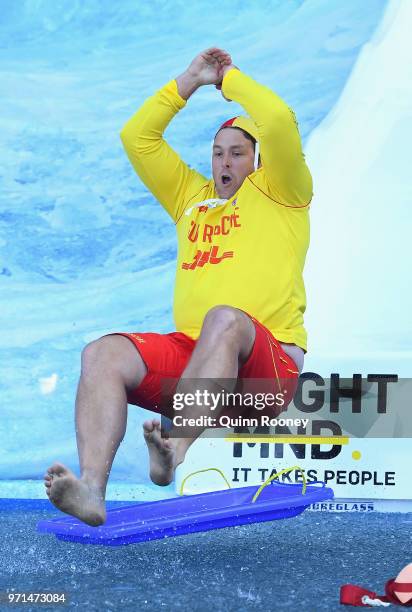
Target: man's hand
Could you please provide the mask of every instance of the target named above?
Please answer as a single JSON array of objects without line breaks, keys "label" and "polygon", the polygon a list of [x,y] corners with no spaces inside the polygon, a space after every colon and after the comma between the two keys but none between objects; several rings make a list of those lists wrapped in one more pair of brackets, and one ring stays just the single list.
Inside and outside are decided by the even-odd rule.
[{"label": "man's hand", "polygon": [[183,74],[176,78],[179,93],[184,99],[188,99],[193,92],[200,86],[210,84],[220,85],[223,77],[223,70],[228,66],[233,64],[229,53],[221,49],[213,47],[206,50],[196,56],[187,69]]},{"label": "man's hand", "polygon": [[210,48],[199,54],[191,63],[187,70],[188,73],[197,81],[198,85],[217,84],[222,81],[222,71],[224,67],[230,65],[232,62],[230,54],[222,49],[216,48]]}]

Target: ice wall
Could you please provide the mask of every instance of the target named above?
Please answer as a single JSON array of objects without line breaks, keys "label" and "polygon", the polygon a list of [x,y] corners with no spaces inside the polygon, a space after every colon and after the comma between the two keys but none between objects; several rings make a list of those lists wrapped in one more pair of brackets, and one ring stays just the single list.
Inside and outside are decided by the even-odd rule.
[{"label": "ice wall", "polygon": [[[184,69],[195,54],[213,43],[228,48],[239,66],[280,93],[296,111],[304,139],[323,120],[337,100],[362,45],[369,40],[387,4],[381,0],[368,0],[367,8],[357,0],[261,1],[250,3],[222,0],[214,11],[207,2],[166,1],[136,2],[22,0],[3,4],[0,25],[0,127],[3,145],[0,151],[0,366],[0,479],[40,477],[49,463],[57,458],[77,468],[73,423],[73,409],[81,350],[86,343],[112,330],[172,330],[171,306],[174,271],[175,241],[173,225],[134,175],[121,147],[118,131],[147,95]],[[168,131],[168,137],[189,163],[208,173],[210,142],[216,126],[239,109],[224,102],[214,88],[205,88],[196,94]],[[134,407],[129,410],[129,429],[114,467],[113,477],[145,481],[147,468],[140,430],[143,412]]]},{"label": "ice wall", "polygon": [[350,374],[356,371],[367,374],[373,366],[377,371],[409,376],[412,359],[412,292],[410,280],[410,237],[412,232],[411,209],[412,194],[410,149],[412,138],[412,46],[410,42],[410,27],[412,23],[412,3],[395,0],[389,5],[382,23],[373,37],[363,48],[336,106],[310,136],[306,149],[306,156],[314,176],[315,192],[311,213],[311,242],[305,274],[308,297],[307,323],[310,339],[310,352],[305,367],[329,373],[338,367]]}]

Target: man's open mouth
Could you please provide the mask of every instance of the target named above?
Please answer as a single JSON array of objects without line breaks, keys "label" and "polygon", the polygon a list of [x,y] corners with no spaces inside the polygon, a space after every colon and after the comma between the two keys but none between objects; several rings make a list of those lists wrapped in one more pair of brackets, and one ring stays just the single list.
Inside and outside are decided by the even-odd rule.
[{"label": "man's open mouth", "polygon": [[223,184],[225,185],[229,184],[232,180],[232,178],[228,175],[227,174],[223,174],[221,178]]}]

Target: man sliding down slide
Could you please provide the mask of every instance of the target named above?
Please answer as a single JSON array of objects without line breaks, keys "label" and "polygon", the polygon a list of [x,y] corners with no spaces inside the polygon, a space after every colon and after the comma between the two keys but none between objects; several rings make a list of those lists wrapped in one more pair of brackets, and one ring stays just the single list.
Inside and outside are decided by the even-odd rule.
[{"label": "man sliding down slide", "polygon": [[[47,495],[57,508],[95,527],[105,522],[105,491],[112,463],[126,429],[128,402],[173,418],[173,405],[163,401],[162,382],[169,377],[177,379],[176,394],[193,390],[193,379],[233,381],[233,386],[248,379],[266,379],[279,385],[289,380],[288,403],[292,398],[306,350],[306,334],[303,324],[305,293],[302,275],[309,239],[308,209],[312,194],[312,180],[304,159],[296,120],[292,111],[274,92],[256,82],[233,65],[229,52],[211,47],[197,56],[183,74],[171,81],[146,101],[121,131],[121,137],[129,159],[141,179],[174,220],[178,239],[178,252],[174,307],[176,332],[167,334],[147,333],[120,333],[107,335],[87,345],[83,350],[81,373],[76,400],[76,429],[81,475],[79,479],[63,465],[55,463],[46,471],[45,482]],[[212,158],[213,179],[209,179],[187,166],[162,137],[166,127],[194,92],[202,85],[216,85],[226,99],[238,102],[248,115],[230,119],[219,128],[214,139]],[[201,426],[183,430],[173,426],[168,438],[161,437],[160,421],[152,419],[142,425],[150,457],[150,477],[157,485],[167,485],[173,480],[175,469],[182,462],[189,447],[204,430]],[[179,413],[185,420],[209,413],[203,405],[186,405]]]}]

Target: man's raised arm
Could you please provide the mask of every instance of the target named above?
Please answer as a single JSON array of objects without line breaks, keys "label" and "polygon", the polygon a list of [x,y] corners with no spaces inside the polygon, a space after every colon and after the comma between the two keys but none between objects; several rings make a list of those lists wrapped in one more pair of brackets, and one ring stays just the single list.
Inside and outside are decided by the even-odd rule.
[{"label": "man's raised arm", "polygon": [[201,85],[218,83],[221,78],[221,67],[232,63],[229,55],[217,49],[213,48],[205,51],[196,57],[185,72],[170,82],[148,99],[125,125],[121,132],[121,138],[128,156],[135,170],[143,182],[172,217],[175,221],[179,217],[187,199],[207,182],[206,178],[194,170],[189,168],[163,138],[163,133],[175,114],[185,106],[187,100]]},{"label": "man's raised arm", "polygon": [[260,84],[233,66],[225,66],[223,72],[222,93],[226,99],[235,101],[240,104],[254,121],[258,129],[261,160],[266,179],[269,194],[276,202],[289,207],[306,207],[310,202],[312,195],[312,178],[303,156],[301,141],[295,116],[293,112],[280,97],[268,88]]}]

